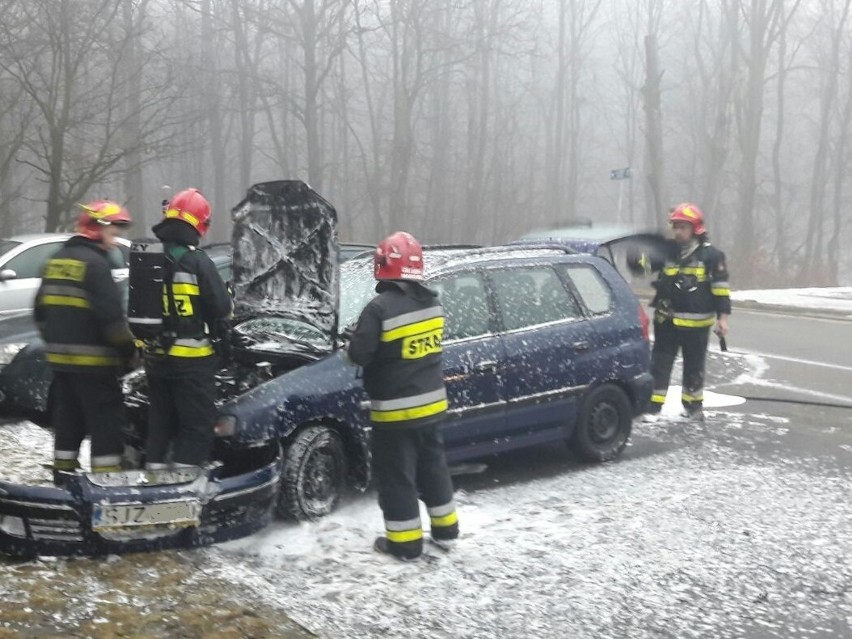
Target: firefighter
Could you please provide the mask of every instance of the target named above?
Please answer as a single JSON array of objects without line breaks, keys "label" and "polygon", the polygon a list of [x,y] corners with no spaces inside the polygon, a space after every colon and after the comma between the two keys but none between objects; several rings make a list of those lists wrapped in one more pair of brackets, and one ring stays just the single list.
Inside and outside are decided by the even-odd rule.
[{"label": "firefighter", "polygon": [[116,240],[131,223],[131,216],[123,206],[109,200],[99,200],[81,206],[75,233],[45,265],[34,305],[34,318],[46,347],[46,358],[54,373],[50,391],[50,422],[55,434],[54,459],[54,480],[62,484],[61,470],[71,472],[80,467],[78,457],[80,445],[87,435],[91,438],[91,469],[94,473],[121,470],[123,447],[123,427],[126,422],[120,376],[133,359],[136,348],[125,317],[121,293],[112,276],[108,252],[117,246]]},{"label": "firefighter", "polygon": [[397,232],[382,241],[373,254],[377,295],[364,309],[350,338],[348,357],[363,368],[363,383],[370,400],[373,467],[386,533],[375,540],[374,550],[402,559],[415,559],[422,553],[423,541],[418,496],[425,502],[431,522],[431,540],[447,550],[459,534],[452,482],[448,471],[440,428],[447,409],[447,398],[443,378],[441,347],[445,315],[435,292],[423,285],[423,262],[421,245],[409,233]]},{"label": "firefighter", "polygon": [[164,261],[163,290],[163,319],[161,335],[145,343],[145,365],[149,396],[149,412],[146,448],[146,468],[154,470],[177,466],[201,465],[208,460],[214,441],[214,424],[217,417],[215,376],[228,341],[227,321],[232,311],[231,297],[212,260],[198,245],[209,228],[211,213],[210,204],[197,188],[189,188],[178,193],[165,205],[163,220],[151,229],[163,245]]},{"label": "firefighter", "polygon": [[729,278],[724,253],[710,244],[705,228],[703,212],[694,203],[682,203],[673,209],[669,217],[676,249],[663,264],[655,284],[656,294],[652,302],[654,309],[654,342],[651,367],[654,384],[649,410],[643,421],[655,422],[665,401],[673,365],[680,348],[683,359],[682,401],[683,409],[682,416],[698,422],[703,421],[703,395],[706,354],[710,330],[715,325],[715,333],[723,338],[728,332],[728,318],[731,312]]}]

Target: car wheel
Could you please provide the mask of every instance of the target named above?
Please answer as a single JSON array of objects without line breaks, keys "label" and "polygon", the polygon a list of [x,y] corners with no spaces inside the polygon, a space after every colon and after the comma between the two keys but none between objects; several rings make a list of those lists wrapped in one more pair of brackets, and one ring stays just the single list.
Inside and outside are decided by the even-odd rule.
[{"label": "car wheel", "polygon": [[580,412],[579,420],[572,435],[570,444],[575,452],[585,460],[597,462],[609,461],[617,457],[623,450],[631,433],[632,421],[631,403],[623,390],[613,385],[604,385],[595,389],[586,397]]},{"label": "car wheel", "polygon": [[336,431],[326,426],[313,426],[300,431],[285,449],[282,480],[276,505],[276,514],[284,519],[312,520],[326,515],[333,511],[339,501],[344,489],[346,474],[346,455],[342,439]]}]

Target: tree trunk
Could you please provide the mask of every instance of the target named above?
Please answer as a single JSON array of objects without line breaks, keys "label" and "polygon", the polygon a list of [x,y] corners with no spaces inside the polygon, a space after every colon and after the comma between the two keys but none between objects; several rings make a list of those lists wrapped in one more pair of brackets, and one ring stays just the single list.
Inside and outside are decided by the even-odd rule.
[{"label": "tree trunk", "polygon": [[201,188],[211,200],[211,206],[214,212],[214,222],[209,240],[226,241],[230,236],[230,218],[227,212],[226,187],[227,183],[226,152],[223,132],[224,124],[222,114],[218,58],[218,35],[213,28],[214,16],[213,0],[202,0],[202,12],[201,31],[204,54],[202,59],[207,121],[206,131],[210,137],[210,151],[213,169],[213,189]]},{"label": "tree trunk", "polygon": [[646,160],[645,164],[646,188],[646,221],[649,227],[663,229],[666,217],[667,205],[664,186],[664,172],[660,81],[662,76],[658,63],[658,48],[655,34],[647,34],[644,40],[645,48],[646,70],[645,84],[642,91],[646,121]]}]

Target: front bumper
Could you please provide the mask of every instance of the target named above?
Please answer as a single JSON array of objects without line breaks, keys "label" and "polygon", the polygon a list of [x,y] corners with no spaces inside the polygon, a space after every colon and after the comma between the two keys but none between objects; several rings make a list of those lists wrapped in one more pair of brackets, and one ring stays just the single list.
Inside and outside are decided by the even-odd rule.
[{"label": "front bumper", "polygon": [[97,555],[201,546],[247,536],[261,529],[270,522],[280,479],[280,458],[247,473],[219,478],[222,469],[193,468],[170,472],[129,471],[99,474],[63,474],[67,480],[63,487],[29,486],[0,482],[0,552],[19,557],[32,558],[38,556]]}]

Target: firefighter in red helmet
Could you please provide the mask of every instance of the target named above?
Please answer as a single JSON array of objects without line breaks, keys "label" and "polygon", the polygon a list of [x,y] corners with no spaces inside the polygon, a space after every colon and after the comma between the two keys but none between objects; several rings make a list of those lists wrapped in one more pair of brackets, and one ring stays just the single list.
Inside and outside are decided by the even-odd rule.
[{"label": "firefighter in red helmet", "polygon": [[54,476],[57,483],[62,483],[62,471],[71,472],[79,468],[78,456],[81,443],[88,434],[91,440],[91,466],[93,472],[107,472],[121,469],[125,413],[119,377],[135,354],[134,342],[125,317],[121,293],[112,276],[109,252],[116,249],[116,240],[131,223],[131,216],[123,206],[109,200],[99,200],[82,205],[75,233],[45,265],[34,305],[34,318],[46,346],[46,358],[54,373],[50,391],[50,421],[55,434],[54,461]]},{"label": "firefighter in red helmet", "polygon": [[221,355],[227,344],[227,321],[232,311],[231,297],[212,260],[198,245],[210,226],[211,206],[198,189],[190,188],[177,193],[167,204],[163,212],[164,219],[151,229],[162,243],[164,256],[162,330],[159,336],[145,344],[145,365],[149,394],[148,428],[145,457],[147,469],[162,469],[172,465],[200,465],[208,460],[213,445],[216,414],[215,374],[219,367]]},{"label": "firefighter in red helmet", "polygon": [[674,361],[680,349],[683,359],[682,404],[684,417],[694,421],[703,421],[703,395],[706,355],[710,330],[715,324],[715,332],[723,338],[728,330],[728,318],[731,312],[729,277],[724,253],[710,244],[706,232],[703,213],[699,207],[691,203],[683,203],[672,209],[669,219],[677,251],[663,264],[655,284],[656,293],[651,305],[655,308],[654,321],[654,341],[651,370],[655,382],[649,410],[643,421],[655,421],[665,401]]},{"label": "firefighter in red helmet", "polygon": [[401,559],[414,559],[422,553],[423,541],[418,496],[424,501],[430,518],[432,541],[447,549],[459,535],[458,519],[453,498],[453,487],[447,466],[440,427],[447,410],[447,397],[443,379],[441,347],[445,315],[435,292],[423,285],[423,257],[420,244],[409,233],[397,232],[384,239],[375,250],[374,261],[377,295],[364,309],[350,338],[348,357],[363,368],[363,383],[370,400],[373,468],[387,535],[376,538],[374,549]]}]

